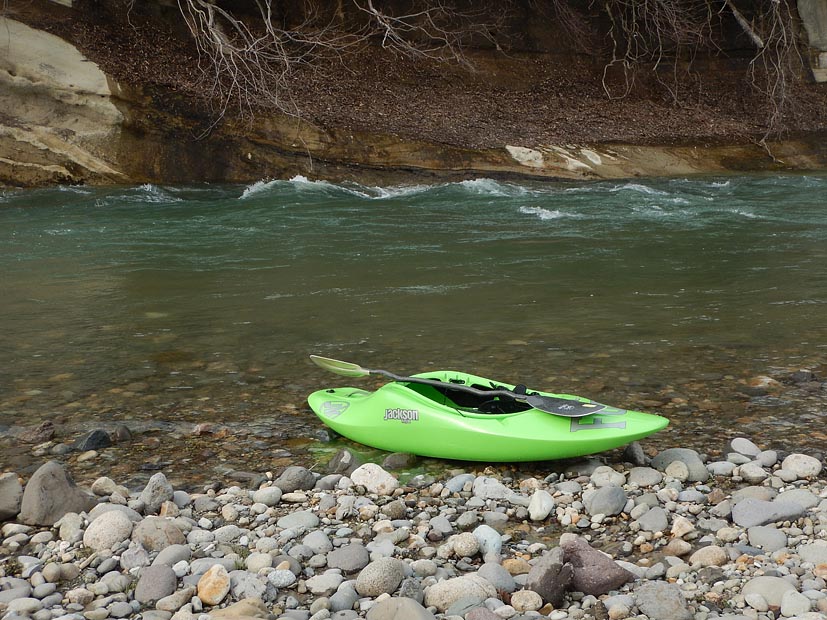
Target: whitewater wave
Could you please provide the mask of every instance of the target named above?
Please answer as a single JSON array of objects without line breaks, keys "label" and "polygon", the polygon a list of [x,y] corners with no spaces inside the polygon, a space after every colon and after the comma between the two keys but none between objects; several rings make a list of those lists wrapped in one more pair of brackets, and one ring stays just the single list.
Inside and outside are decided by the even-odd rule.
[{"label": "whitewater wave", "polygon": [[565,213],[559,210],[553,210],[535,206],[521,206],[518,211],[524,214],[537,216],[541,220],[552,220],[570,217],[577,217],[575,214]]},{"label": "whitewater wave", "polygon": [[523,196],[540,192],[536,189],[525,186],[507,183],[502,183],[489,178],[481,178],[479,179],[467,180],[456,183],[457,186],[471,193],[480,195],[510,197]]},{"label": "whitewater wave", "polygon": [[153,184],[147,183],[136,188],[138,193],[137,199],[142,202],[155,203],[181,202],[183,199],[175,196],[168,192],[163,188]]},{"label": "whitewater wave", "polygon": [[744,210],[735,208],[736,209],[731,209],[724,211],[727,213],[743,217],[749,219],[761,219],[761,216],[749,211]]},{"label": "whitewater wave", "polygon": [[371,186],[354,183],[337,184],[322,180],[312,180],[303,175],[297,175],[288,180],[259,180],[244,188],[238,199],[242,200],[288,189],[303,191],[318,191],[329,195],[342,194],[372,200],[392,199],[436,192],[456,190],[475,196],[514,197],[548,193],[548,190],[515,184],[504,183],[488,178],[471,179],[455,182],[436,184],[399,185],[383,186]]},{"label": "whitewater wave", "polygon": [[609,188],[609,191],[614,192],[631,191],[648,195],[668,195],[668,192],[651,187],[647,185],[636,183],[631,183],[631,182]]}]

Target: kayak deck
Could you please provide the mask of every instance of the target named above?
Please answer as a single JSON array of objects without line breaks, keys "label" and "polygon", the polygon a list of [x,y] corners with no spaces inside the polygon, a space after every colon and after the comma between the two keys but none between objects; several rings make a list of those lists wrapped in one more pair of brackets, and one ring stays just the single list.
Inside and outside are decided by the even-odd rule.
[{"label": "kayak deck", "polygon": [[574,395],[541,393],[577,405],[600,406],[594,414],[576,418],[568,418],[539,411],[520,401],[500,395],[492,398],[451,389],[451,380],[484,390],[515,387],[457,371],[437,371],[414,376],[438,380],[446,383],[446,387],[400,382],[389,383],[372,392],[352,387],[316,391],[307,398],[311,407],[325,424],[349,439],[381,449],[449,459],[496,462],[550,460],[590,454],[618,447],[656,432],[668,425],[668,420],[660,416],[606,406]]}]

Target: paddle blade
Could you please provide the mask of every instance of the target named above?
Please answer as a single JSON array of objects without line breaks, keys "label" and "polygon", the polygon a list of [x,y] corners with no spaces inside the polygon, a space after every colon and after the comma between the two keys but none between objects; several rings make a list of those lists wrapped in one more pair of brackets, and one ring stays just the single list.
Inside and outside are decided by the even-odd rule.
[{"label": "paddle blade", "polygon": [[370,371],[359,366],[357,364],[314,355],[310,355],[310,359],[316,364],[322,368],[339,375],[350,377],[364,377],[369,375]]},{"label": "paddle blade", "polygon": [[598,403],[585,403],[581,401],[545,396],[538,394],[531,394],[526,397],[525,401],[534,408],[558,416],[576,418],[594,414],[606,408],[606,406]]}]

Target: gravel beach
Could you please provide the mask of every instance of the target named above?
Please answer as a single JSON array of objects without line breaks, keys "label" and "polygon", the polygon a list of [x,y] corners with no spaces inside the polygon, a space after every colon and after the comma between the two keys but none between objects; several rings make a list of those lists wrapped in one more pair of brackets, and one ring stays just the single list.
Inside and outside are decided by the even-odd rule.
[{"label": "gravel beach", "polygon": [[596,457],[571,462],[563,473],[518,476],[511,468],[481,465],[407,477],[410,455],[391,455],[382,463],[361,463],[358,456],[343,449],[319,472],[295,464],[256,476],[243,486],[210,485],[197,494],[174,489],[163,472],[155,473],[143,489],[129,489],[103,476],[87,489],[75,484],[61,463],[49,460],[25,481],[12,471],[0,475],[0,617],[69,620],[119,618],[158,620],[271,618],[289,620],[410,619],[483,620],[543,618],[669,620],[827,618],[827,490],[820,457],[762,449],[747,438],[735,438],[724,445],[723,459],[714,461],[692,449],[670,448],[651,455],[634,443],[612,462]]}]

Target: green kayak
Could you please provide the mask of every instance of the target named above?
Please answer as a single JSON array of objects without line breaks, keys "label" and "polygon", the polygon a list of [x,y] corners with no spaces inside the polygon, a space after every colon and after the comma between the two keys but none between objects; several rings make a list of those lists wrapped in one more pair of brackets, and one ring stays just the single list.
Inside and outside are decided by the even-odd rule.
[{"label": "green kayak", "polygon": [[[606,406],[578,396],[540,392],[526,392],[524,386],[515,386],[457,371],[436,371],[414,375],[404,380],[391,382],[372,392],[354,387],[342,387],[316,391],[308,397],[309,405],[325,424],[348,439],[383,450],[449,459],[497,462],[552,460],[592,454],[618,447],[655,433],[668,425],[668,420],[661,416]],[[527,400],[544,407],[548,403],[558,403],[559,415],[534,408]],[[511,392],[515,399],[503,392]]]}]

